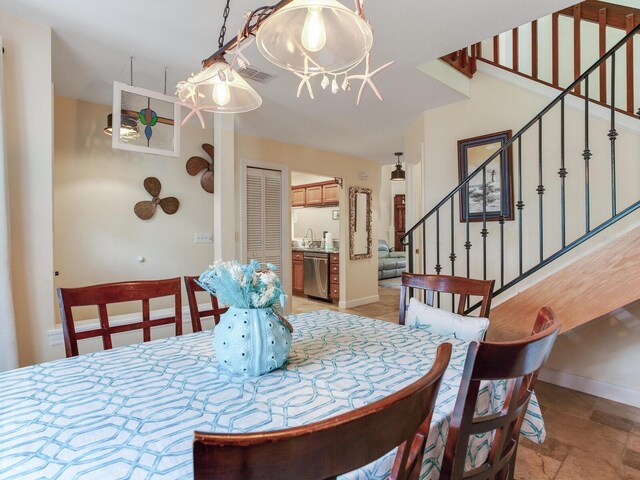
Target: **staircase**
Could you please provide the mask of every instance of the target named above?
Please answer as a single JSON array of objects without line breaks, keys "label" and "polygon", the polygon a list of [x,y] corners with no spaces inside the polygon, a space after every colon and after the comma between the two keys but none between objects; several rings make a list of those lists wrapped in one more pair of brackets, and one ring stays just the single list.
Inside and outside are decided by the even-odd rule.
[{"label": "staircase", "polygon": [[[579,72],[585,54],[581,49],[581,28],[584,22],[598,21],[598,60],[563,89],[560,94],[483,162],[410,228],[401,240],[408,248],[408,271],[496,279],[496,290],[489,339],[508,339],[528,334],[531,324],[520,324],[520,319],[532,319],[541,305],[551,305],[563,319],[563,331],[567,331],[640,297],[640,214],[635,213],[640,207],[640,113],[634,102],[634,39],[640,31],[640,16],[635,9],[588,0],[584,3],[551,15],[551,67],[546,69],[551,78],[545,81],[538,55],[538,22],[532,22],[529,62],[521,61],[522,51],[518,28],[510,33],[509,62],[499,47],[506,44],[499,37],[493,38],[493,59],[482,57],[483,45],[477,44],[442,58],[471,78],[481,61],[559,90],[564,75],[558,24],[569,15],[574,29],[573,51],[576,59],[571,66]],[[588,241],[605,230],[609,232],[627,230],[620,238],[611,239],[592,248]],[[608,30],[621,26],[625,29],[620,40],[605,52]],[[593,119],[592,111],[596,109],[607,118],[606,129]],[[443,309],[452,306],[454,299],[442,297],[436,300]],[[635,133],[617,126],[622,118],[634,127]],[[514,295],[515,286],[528,286],[521,294]],[[499,183],[494,182],[496,169],[502,174]],[[556,268],[562,256],[565,261],[562,269]],[[498,191],[500,197],[497,202],[490,196]],[[468,311],[473,311],[479,304],[469,304]],[[572,107],[577,101],[580,105],[579,113]],[[510,176],[514,185],[509,193]]]}]

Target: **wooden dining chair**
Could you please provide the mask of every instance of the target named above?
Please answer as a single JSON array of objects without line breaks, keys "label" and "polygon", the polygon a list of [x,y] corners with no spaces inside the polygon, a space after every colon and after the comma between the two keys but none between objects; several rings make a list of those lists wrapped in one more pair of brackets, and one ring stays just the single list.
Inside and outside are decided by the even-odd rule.
[{"label": "wooden dining chair", "polygon": [[451,344],[446,343],[439,346],[434,365],[429,372],[417,381],[390,396],[344,414],[306,425],[282,430],[240,434],[222,434],[195,432],[193,456],[194,456],[194,480],[214,479],[237,480],[268,480],[329,479],[364,466],[398,447],[390,479],[398,480],[418,478],[431,419],[442,377],[451,356]]},{"label": "wooden dining chair", "polygon": [[495,280],[481,280],[462,277],[442,275],[429,275],[403,272],[401,279],[400,304],[400,314],[399,323],[404,326],[409,297],[414,288],[425,292],[425,303],[430,306],[434,306],[434,299],[438,293],[445,294],[453,294],[458,296],[457,314],[464,315],[468,299],[472,296],[482,297],[479,316],[484,318],[489,316]]},{"label": "wooden dining chair", "polygon": [[[447,438],[439,480],[467,479],[472,480],[507,480],[513,478],[516,455],[520,430],[538,373],[549,355],[560,329],[560,324],[551,310],[545,307],[539,311],[532,335],[522,340],[500,343],[472,342],[469,347],[462,379]],[[493,381],[506,378],[507,387],[503,406],[501,412],[476,418],[474,412],[481,381]],[[486,460],[469,471],[464,471],[470,437],[485,432],[493,433],[491,449]]]},{"label": "wooden dining chair", "polygon": [[[66,357],[78,356],[78,340],[96,337],[102,337],[103,349],[112,349],[112,334],[143,329],[143,341],[149,341],[151,327],[174,324],[176,335],[182,335],[182,314],[180,277],[171,279],[143,281],[135,281],[103,284],[74,288],[58,288],[57,293],[65,345]],[[142,301],[142,321],[133,323],[114,326],[110,324],[106,305],[130,301]],[[73,315],[72,308],[83,306],[97,306],[100,323],[99,328],[76,331]],[[150,319],[149,299],[174,296],[174,314],[167,317]]]},{"label": "wooden dining chair", "polygon": [[202,331],[201,319],[208,317],[213,316],[215,326],[220,322],[220,316],[228,310],[228,307],[220,308],[216,296],[209,294],[212,309],[203,310],[199,310],[199,308],[196,296],[196,292],[201,291],[206,291],[195,281],[200,277],[196,276],[184,276],[184,281],[190,312],[193,333]]}]

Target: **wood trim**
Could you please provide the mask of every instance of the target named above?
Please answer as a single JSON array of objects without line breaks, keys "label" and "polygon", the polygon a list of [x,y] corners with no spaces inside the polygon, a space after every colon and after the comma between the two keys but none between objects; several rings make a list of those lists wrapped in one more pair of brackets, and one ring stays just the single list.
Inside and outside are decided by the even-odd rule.
[{"label": "wood trim", "polygon": [[496,64],[499,63],[499,37],[500,36],[496,35],[493,38],[493,60]]},{"label": "wood trim", "polygon": [[538,21],[534,20],[531,24],[531,34],[532,56],[532,77],[537,80],[538,76]]},{"label": "wood trim", "polygon": [[[599,56],[602,57],[606,52],[606,38],[607,16],[607,8],[603,8],[599,10]],[[602,103],[607,101],[607,89],[606,66],[606,61],[599,66],[599,91],[600,89],[599,99]]]},{"label": "wood trim", "polygon": [[[633,37],[626,43],[626,69],[627,91],[627,112],[633,115],[634,113],[634,73],[633,56],[634,58]],[[637,23],[636,16],[639,21],[640,19],[640,12],[637,16],[632,13],[626,16],[626,30],[627,34],[631,32]]]},{"label": "wood trim", "polygon": [[552,16],[552,84],[555,88],[559,86],[559,13],[554,13]]},{"label": "wood trim", "polygon": [[[599,23],[600,19],[600,10],[604,8],[607,10],[607,26],[627,30],[627,16],[631,14],[635,14],[636,22],[633,26],[635,26],[640,19],[640,9],[632,7],[619,5],[596,0],[586,0],[580,4],[581,15],[581,19],[587,21],[594,23]],[[558,12],[558,14],[566,16],[574,16],[574,7],[568,7]]]},{"label": "wood trim", "polygon": [[[574,80],[581,76],[581,71],[581,5],[578,4],[573,7],[573,16],[574,38]],[[581,94],[581,85],[577,85],[574,90],[576,94]]]}]

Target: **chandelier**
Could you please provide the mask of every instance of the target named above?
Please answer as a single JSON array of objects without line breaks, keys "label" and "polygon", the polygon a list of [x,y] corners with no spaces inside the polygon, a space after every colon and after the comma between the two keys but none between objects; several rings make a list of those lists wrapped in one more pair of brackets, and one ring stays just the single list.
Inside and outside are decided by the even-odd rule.
[{"label": "chandelier", "polygon": [[[255,41],[259,52],[274,65],[287,70],[300,79],[297,91],[298,98],[305,88],[310,98],[314,99],[313,84],[317,82],[324,91],[329,87],[333,94],[350,91],[352,81],[361,81],[355,104],[359,105],[365,89],[368,85],[382,102],[383,98],[372,78],[395,62],[391,61],[372,70],[370,52],[373,42],[372,30],[364,15],[363,0],[355,0],[355,11],[351,10],[336,0],[282,0],[275,5],[260,7],[245,14],[246,22],[235,37],[224,44],[230,0],[227,0],[223,16],[223,23],[218,41],[218,50],[203,62],[201,71],[178,83],[176,92],[180,104],[191,110],[182,123],[197,115],[204,129],[203,111],[226,113],[239,113],[254,110],[262,104],[262,100],[256,91],[237,72],[251,64],[243,51]],[[364,64],[364,73],[355,74],[355,69]]]}]

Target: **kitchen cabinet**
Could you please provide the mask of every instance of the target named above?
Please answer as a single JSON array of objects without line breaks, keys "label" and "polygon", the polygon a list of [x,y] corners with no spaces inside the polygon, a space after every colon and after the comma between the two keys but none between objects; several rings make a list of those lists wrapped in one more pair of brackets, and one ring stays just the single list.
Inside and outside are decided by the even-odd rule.
[{"label": "kitchen cabinet", "polygon": [[292,295],[304,296],[304,256],[303,252],[297,251],[292,251],[292,263],[293,267],[292,276]]},{"label": "kitchen cabinet", "polygon": [[326,185],[322,185],[323,193],[323,205],[338,205],[339,201],[339,194],[338,185],[334,183]]},{"label": "kitchen cabinet", "polygon": [[306,199],[305,206],[318,206],[322,205],[323,201],[323,193],[322,195],[323,190],[321,185],[316,186],[306,187]]},{"label": "kitchen cabinet", "polygon": [[337,206],[339,203],[339,186],[333,181],[322,182],[310,184],[292,186],[291,201],[291,207],[314,207]]},{"label": "kitchen cabinet", "polygon": [[335,303],[339,302],[340,292],[340,287],[339,289],[340,279],[339,254],[335,253],[331,253],[329,256],[329,298]]},{"label": "kitchen cabinet", "polygon": [[291,203],[292,206],[295,207],[305,206],[306,198],[306,188],[292,188]]}]

